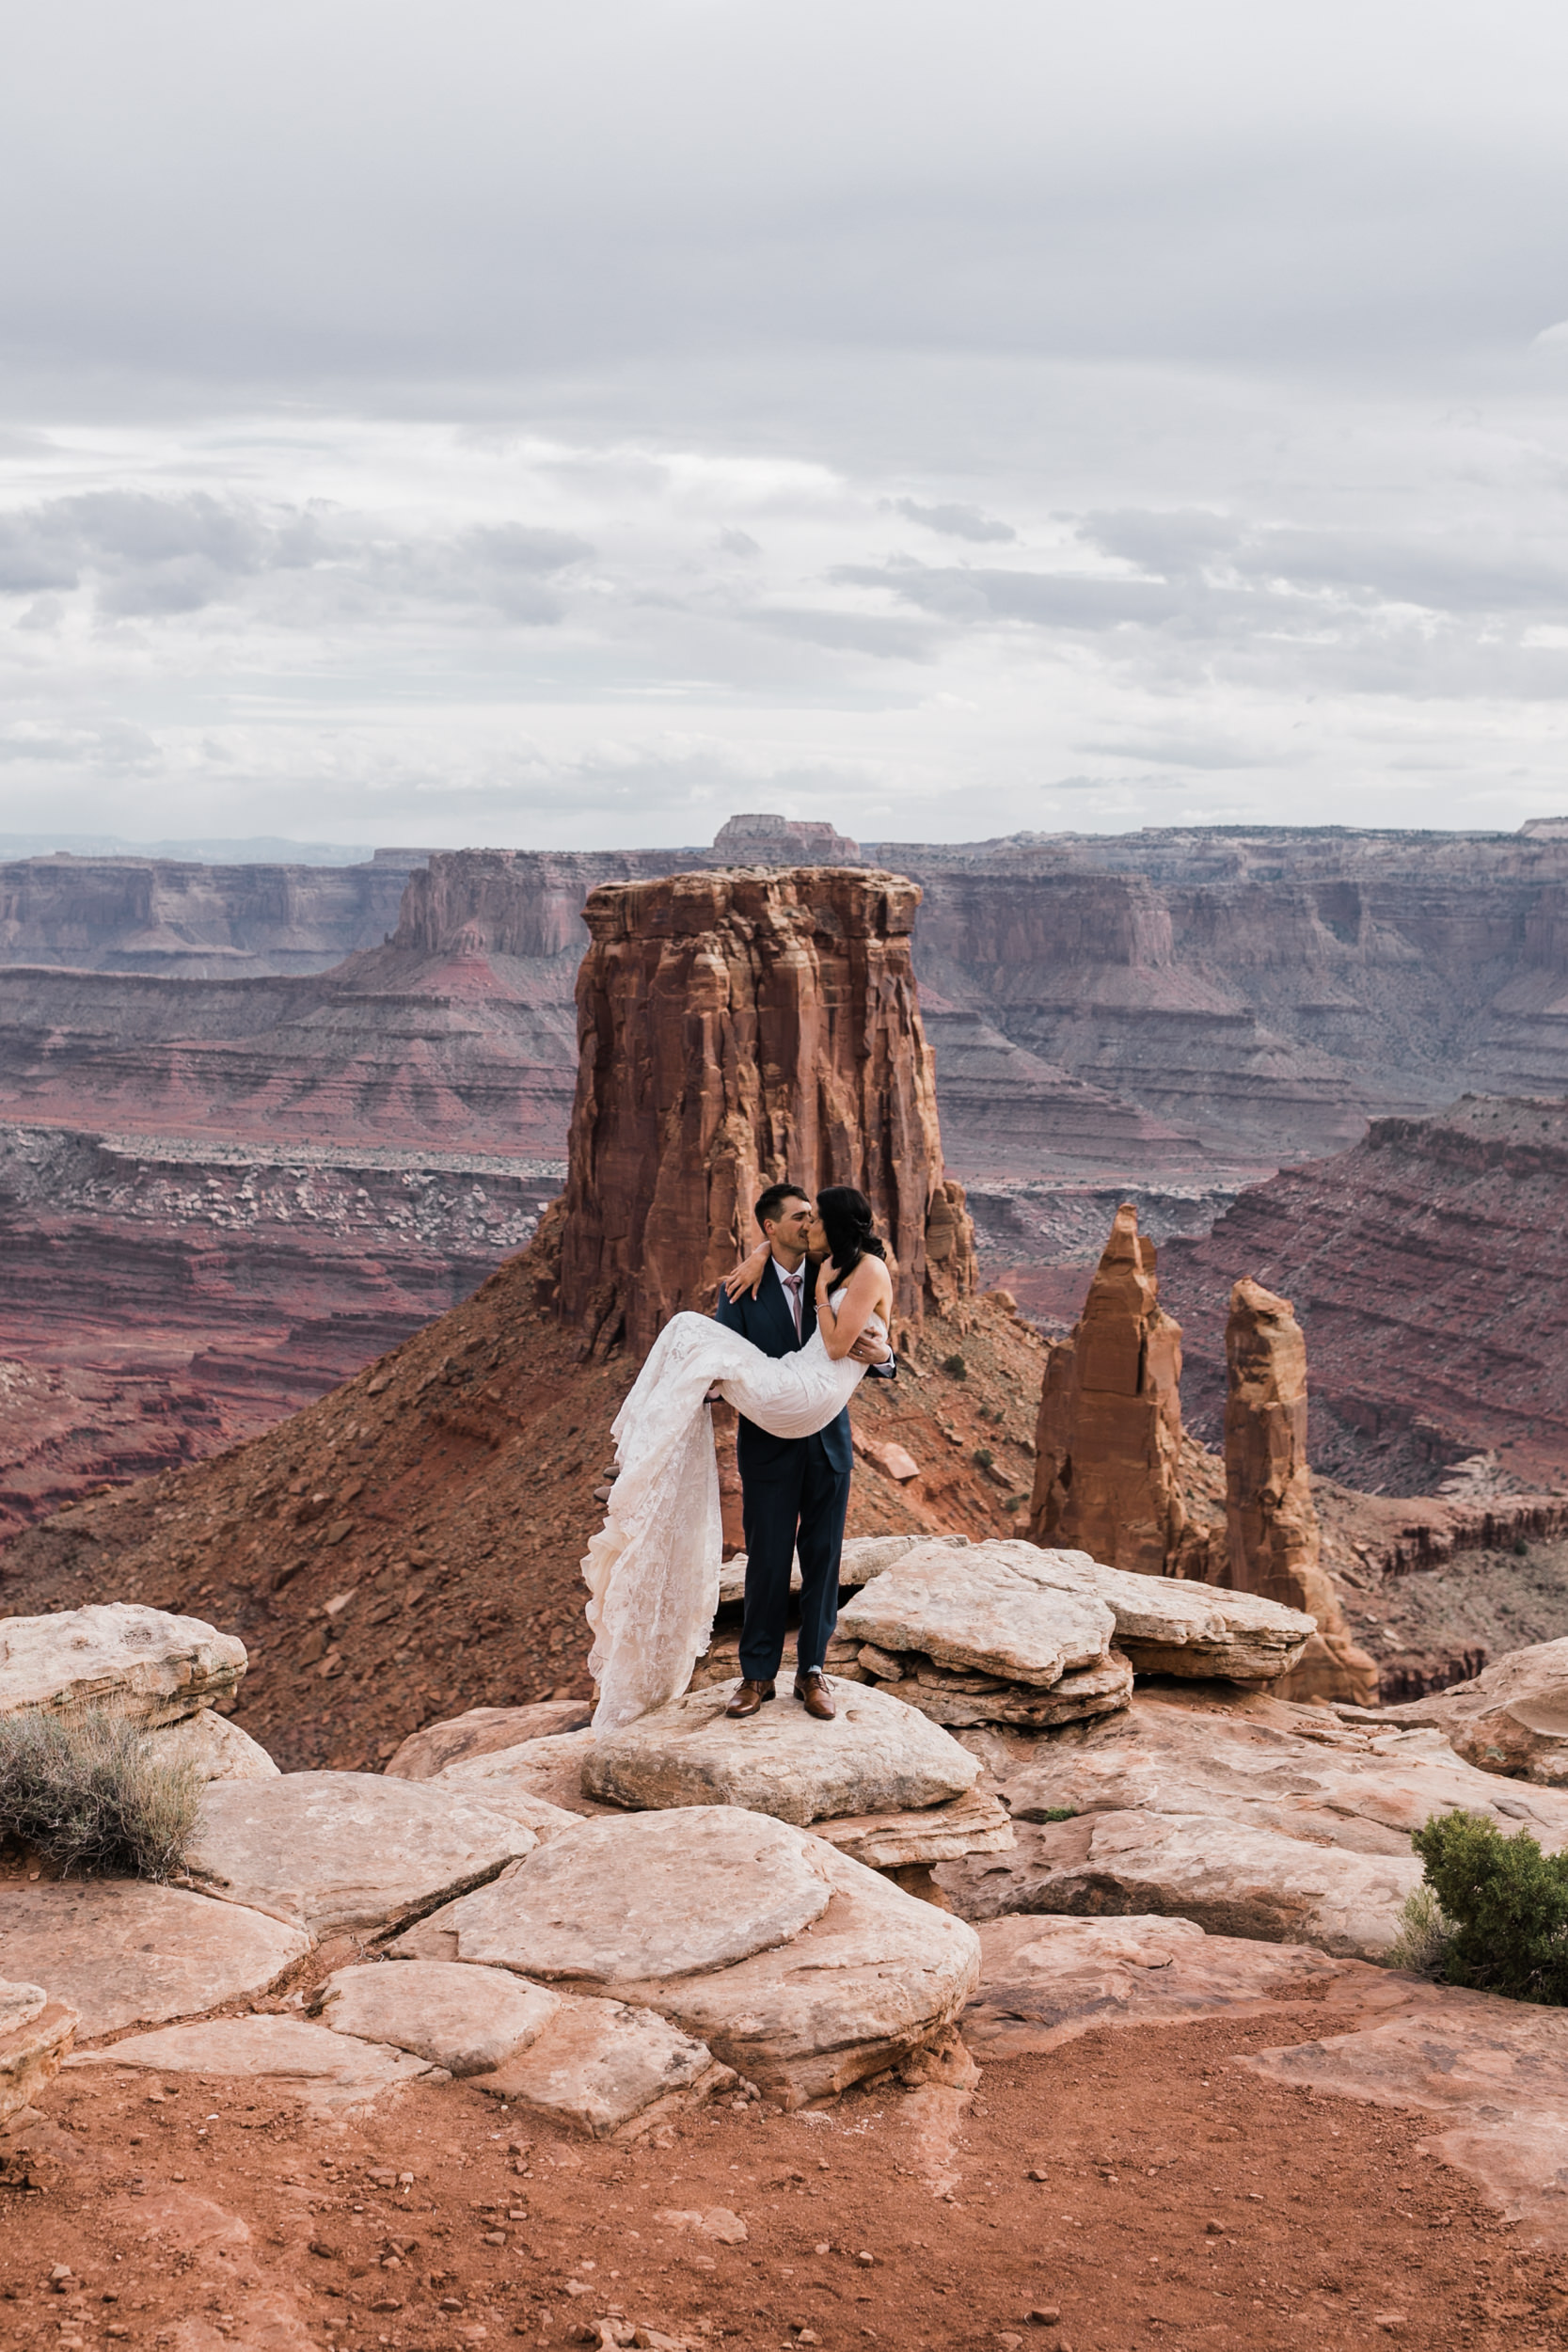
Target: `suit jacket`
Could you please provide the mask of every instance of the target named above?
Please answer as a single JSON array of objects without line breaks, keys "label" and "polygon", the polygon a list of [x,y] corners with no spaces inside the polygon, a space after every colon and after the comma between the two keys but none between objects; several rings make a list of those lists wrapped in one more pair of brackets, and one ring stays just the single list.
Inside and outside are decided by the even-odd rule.
[{"label": "suit jacket", "polygon": [[[816,1323],[815,1297],[816,1268],[807,1261],[802,1295],[801,1332],[797,1338],[792,1311],[779,1276],[776,1261],[770,1259],[755,1299],[748,1292],[732,1303],[721,1286],[714,1317],[726,1327],[738,1331],[770,1358],[777,1359],[798,1351],[815,1333]],[[778,1438],[739,1416],[736,1453],[742,1478],[766,1480],[771,1471],[781,1471],[796,1450],[812,1440]],[[852,1442],[847,1406],[818,1434],[829,1460],[834,1469],[847,1474],[852,1470]]]}]

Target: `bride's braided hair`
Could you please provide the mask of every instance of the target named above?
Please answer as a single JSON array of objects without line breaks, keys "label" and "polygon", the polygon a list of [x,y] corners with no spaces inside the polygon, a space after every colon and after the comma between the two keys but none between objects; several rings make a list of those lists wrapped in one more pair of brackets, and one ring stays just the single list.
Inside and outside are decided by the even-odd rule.
[{"label": "bride's braided hair", "polygon": [[816,1195],[816,1205],[825,1232],[832,1262],[837,1269],[839,1281],[847,1281],[864,1255],[885,1260],[885,1247],[873,1232],[873,1213],[870,1201],[860,1190],[847,1184],[826,1187]]}]

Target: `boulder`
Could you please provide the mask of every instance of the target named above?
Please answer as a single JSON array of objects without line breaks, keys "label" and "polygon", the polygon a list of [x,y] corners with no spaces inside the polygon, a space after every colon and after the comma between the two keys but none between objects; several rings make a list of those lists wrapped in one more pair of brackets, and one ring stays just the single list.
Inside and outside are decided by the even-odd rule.
[{"label": "boulder", "polygon": [[1506,1653],[1473,1678],[1388,1712],[1390,1718],[1440,1727],[1464,1761],[1486,1773],[1528,1781],[1544,1788],[1568,1788],[1568,1641],[1567,1637]]},{"label": "boulder", "polygon": [[158,1756],[172,1762],[193,1764],[204,1780],[259,1780],[278,1777],[280,1769],[263,1747],[230,1720],[205,1707],[198,1712],[153,1733]]},{"label": "boulder", "polygon": [[0,1980],[0,2122],[32,2105],[44,2084],[58,2071],[80,2024],[76,2012],[64,2001],[51,1998],[40,1986]]},{"label": "boulder", "polygon": [[263,1991],[311,1947],[309,1935],[259,1911],[138,1880],[88,1880],[13,1884],[0,1905],[0,1967],[45,1979],[51,1992],[80,2014],[82,2034],[89,2039],[136,2024],[154,2024],[193,2014]]},{"label": "boulder", "polygon": [[456,1932],[458,1958],[509,1968],[531,1977],[604,1985],[721,1969],[794,1938],[826,1911],[831,1894],[820,1842],[759,1814],[717,1805],[583,1820],[495,1883],[445,1907],[424,1926]]},{"label": "boulder", "polygon": [[648,2004],[707,2043],[717,2056],[786,2108],[831,2096],[898,2061],[941,2036],[959,2014],[977,1979],[980,1948],[973,1929],[942,1909],[905,1893],[876,1871],[823,1845],[822,1850],[832,1899],[826,1913],[794,1940],[712,1973],[612,1988],[620,1997]]},{"label": "boulder", "polygon": [[536,1977],[574,1979],[635,2008],[655,2010],[786,2106],[831,2094],[898,2059],[947,2027],[969,1994],[978,1966],[978,1945],[972,1929],[803,1831],[728,1806],[613,1816],[584,1822],[475,1895],[448,1905],[398,1938],[393,1956],[477,1962]]},{"label": "boulder", "polygon": [[540,1737],[465,1759],[439,1775],[442,1785],[460,1788],[474,1800],[524,1820],[542,1840],[568,1820],[607,1810],[581,1792],[581,1765],[595,1744],[596,1734],[586,1729]]},{"label": "boulder", "polygon": [[322,2021],[334,2031],[408,2051],[456,2076],[490,2073],[535,2042],[561,2008],[561,1995],[504,1970],[436,1962],[365,1963],[339,1970],[328,1980],[321,2006]]},{"label": "boulder", "polygon": [[1144,1576],[1091,1564],[1093,1588],[1116,1613],[1117,1645],[1129,1656],[1136,1675],[1163,1675],[1198,1678],[1218,1677],[1244,1683],[1273,1681],[1298,1665],[1316,1625],[1312,1616],[1260,1597],[1173,1579]]},{"label": "boulder", "polygon": [[818,1723],[782,1691],[778,1701],[747,1722],[731,1722],[723,1712],[736,1684],[701,1687],[604,1736],[584,1756],[581,1785],[591,1797],[641,1809],[735,1804],[800,1827],[831,1815],[902,1812],[948,1802],[971,1789],[979,1773],[977,1761],[920,1711],[873,1686],[840,1687],[834,1721]]},{"label": "boulder", "polygon": [[530,1853],[538,1842],[529,1828],[451,1788],[357,1772],[310,1772],[247,1783],[216,1782],[208,1787],[187,1861],[191,1875],[223,1901],[246,1905],[318,1935],[336,1930],[381,1930],[494,1877],[507,1862]]},{"label": "boulder", "polygon": [[595,2138],[635,2139],[675,2113],[699,2106],[736,2079],[733,2070],[716,2061],[708,2048],[649,2010],[598,1997],[563,1994],[544,2031],[494,2072],[475,2077],[475,2088],[552,2122],[562,2122]]},{"label": "boulder", "polygon": [[446,2079],[440,2072],[408,2052],[331,2032],[321,2025],[276,2015],[250,2015],[167,2026],[71,2056],[68,2068],[108,2066],[166,2075],[181,2074],[245,2080],[268,2079],[307,2104],[328,2112],[368,2105],[378,2096],[422,2078]]},{"label": "boulder", "polygon": [[1048,2052],[1087,2031],[1105,2026],[1185,2023],[1219,2013],[1246,2017],[1294,1998],[1376,1997],[1390,1986],[1387,1974],[1361,1961],[1330,1958],[1311,1946],[1260,1942],[1203,1931],[1192,1919],[1135,1914],[1113,1918],[1006,1915],[980,1925],[981,1976],[961,2025],[966,2042],[983,2061]]},{"label": "boulder", "polygon": [[592,1716],[592,1704],[569,1700],[538,1702],[512,1708],[474,1708],[454,1718],[426,1725],[405,1739],[384,1768],[387,1775],[416,1780],[430,1780],[455,1764],[543,1737],[585,1728]]},{"label": "boulder", "polygon": [[173,1723],[234,1692],[246,1667],[244,1644],[194,1618],[124,1602],[91,1605],[40,1616],[0,1620],[0,1714],[32,1707],[64,1709],[105,1702],[148,1727]]},{"label": "boulder", "polygon": [[973,1789],[949,1803],[913,1811],[869,1813],[816,1820],[813,1833],[867,1867],[887,1871],[924,1867],[970,1855],[1011,1851],[1015,1837],[1006,1807],[992,1794]]},{"label": "boulder", "polygon": [[940,1544],[917,1545],[866,1586],[840,1614],[840,1635],[891,1653],[916,1652],[950,1668],[1046,1690],[1069,1674],[1104,1662],[1116,1625],[1114,1611],[1092,1589],[1093,1564],[1083,1554],[1049,1553],[1024,1542],[985,1542],[958,1551]]}]

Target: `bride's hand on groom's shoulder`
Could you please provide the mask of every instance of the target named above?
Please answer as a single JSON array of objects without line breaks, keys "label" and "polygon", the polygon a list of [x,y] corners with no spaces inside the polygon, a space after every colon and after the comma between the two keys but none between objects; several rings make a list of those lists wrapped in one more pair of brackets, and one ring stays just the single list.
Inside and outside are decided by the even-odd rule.
[{"label": "bride's hand on groom's shoulder", "polygon": [[757,1295],[771,1252],[771,1244],[765,1238],[723,1280],[723,1289],[728,1299],[733,1303],[749,1291],[753,1297]]}]

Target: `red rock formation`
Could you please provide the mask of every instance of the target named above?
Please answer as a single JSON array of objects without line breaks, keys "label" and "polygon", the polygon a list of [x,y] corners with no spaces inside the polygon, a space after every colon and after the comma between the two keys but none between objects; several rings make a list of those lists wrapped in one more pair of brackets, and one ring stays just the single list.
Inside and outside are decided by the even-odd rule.
[{"label": "red rock formation", "polygon": [[832,1183],[855,1183],[869,1196],[895,1264],[895,1313],[906,1326],[973,1288],[974,1256],[960,1189],[944,1184],[931,1060],[922,1030],[908,946],[919,891],[893,875],[830,868],[706,872],[596,889],[584,911],[593,940],[577,986],[580,1061],[572,1131],[561,1281],[561,1312],[592,1334],[624,1333],[633,1351],[643,1353],[672,1311],[709,1304],[717,1279],[756,1238],[752,1205],[766,1183],[788,1176],[812,1190]]},{"label": "red rock formation", "polygon": [[1312,1614],[1319,1625],[1299,1665],[1275,1688],[1279,1697],[1340,1699],[1362,1705],[1376,1704],[1379,1674],[1374,1661],[1352,1642],[1332,1581],[1321,1564],[1319,1526],[1307,1461],[1307,1348],[1290,1303],[1244,1278],[1233,1289],[1227,1337],[1229,1380],[1225,1426],[1227,1516],[1224,1570],[1213,1581]]},{"label": "red rock formation", "polygon": [[1126,1203],[1118,1211],[1072,1339],[1051,1346],[1039,1411],[1030,1534],[1037,1544],[1084,1549],[1105,1564],[1152,1575],[1164,1575],[1176,1557],[1185,1525],[1180,1477],[1181,1332],[1159,1306],[1154,1246],[1138,1234],[1136,1209]]},{"label": "red rock formation", "polygon": [[710,855],[713,862],[726,866],[747,865],[792,866],[859,864],[861,854],[857,844],[826,822],[793,819],[775,815],[752,814],[731,817],[716,836]]},{"label": "red rock formation", "polygon": [[1313,1367],[1311,1456],[1315,1467],[1364,1487],[1407,1496],[1436,1486],[1456,1456],[1496,1448],[1516,1484],[1534,1488],[1568,1480],[1568,1288],[1560,1240],[1564,1184],[1568,1177],[1568,1105],[1561,1101],[1466,1098],[1433,1119],[1378,1120],[1364,1143],[1346,1154],[1290,1170],[1243,1194],[1204,1242],[1168,1242],[1163,1257],[1166,1295],[1180,1311],[1186,1337],[1189,1417],[1212,1427],[1224,1394],[1224,1329],[1232,1283],[1243,1273],[1294,1298]]}]

